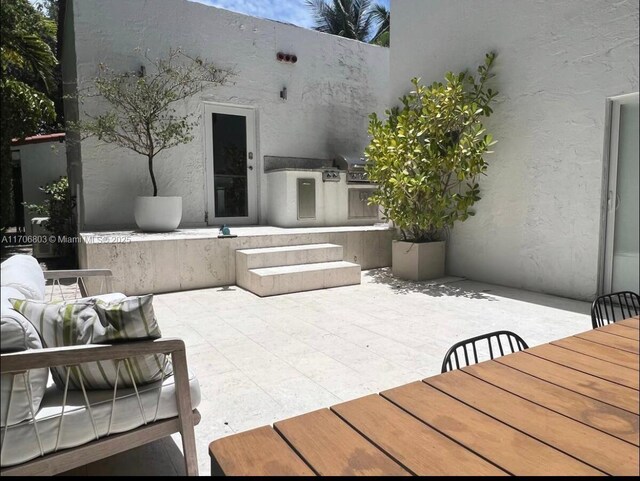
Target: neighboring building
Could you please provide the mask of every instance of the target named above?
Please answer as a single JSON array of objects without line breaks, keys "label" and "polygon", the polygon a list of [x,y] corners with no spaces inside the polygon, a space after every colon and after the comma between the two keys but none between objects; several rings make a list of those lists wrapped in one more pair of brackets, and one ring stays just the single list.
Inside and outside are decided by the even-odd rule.
[{"label": "neighboring building", "polygon": [[[482,61],[486,52],[494,49],[498,54],[493,84],[500,94],[493,116],[485,123],[498,141],[486,178],[480,179],[483,199],[475,205],[476,216],[454,227],[449,241],[447,267],[451,275],[576,298],[592,299],[599,289],[638,288],[638,94],[606,103],[612,97],[638,92],[638,1],[581,0],[545,1],[515,0],[394,0],[390,69],[390,104],[411,88],[410,78],[420,76],[425,84],[442,79],[445,72],[472,69]],[[621,163],[618,190],[618,215],[613,242],[612,216],[607,220],[607,174],[610,126],[608,109],[614,122],[612,139],[620,144]],[[603,245],[609,225],[609,244]],[[616,124],[620,118],[624,119],[618,131]]]},{"label": "neighboring building", "polygon": [[[19,168],[21,183],[22,194],[17,203],[36,204],[42,204],[46,197],[40,187],[57,180],[62,176],[67,176],[67,164],[64,133],[57,133],[53,134],[39,135],[13,141],[11,147],[12,160]],[[31,219],[38,216],[33,214],[25,207],[21,205],[16,207],[25,213],[22,218],[17,211],[16,219],[22,219],[26,233],[31,233]]]},{"label": "neighboring building", "polygon": [[[180,47],[187,53],[205,58],[236,73],[232,84],[217,88],[184,106],[201,113],[201,127],[195,129],[193,142],[162,153],[155,162],[160,195],[174,195],[183,197],[182,227],[226,224],[268,224],[282,217],[277,210],[290,208],[290,198],[276,195],[276,203],[269,201],[269,179],[281,190],[282,182],[295,192],[298,177],[315,179],[317,216],[315,220],[303,219],[299,225],[335,224],[347,219],[347,185],[343,174],[341,182],[344,192],[338,199],[330,191],[324,192],[320,171],[298,173],[292,176],[265,173],[265,158],[274,157],[271,167],[320,167],[319,161],[333,158],[338,154],[362,154],[367,142],[367,115],[386,108],[389,49],[273,21],[255,18],[184,0],[157,0],[150,2],[107,0],[64,1],[63,70],[65,90],[68,94],[78,85],[82,88],[97,75],[99,62],[116,69],[137,70],[143,62],[145,50],[151,58],[165,55],[170,48]],[[110,146],[98,147],[93,139],[70,145],[69,164],[72,186],[79,185],[80,230],[101,230],[134,226],[133,208],[135,196],[151,194],[146,158]],[[248,169],[240,175],[249,188],[238,196],[231,195],[229,184],[239,172],[215,172],[213,153],[224,150],[226,138],[237,144],[246,142]],[[67,99],[65,118],[72,120],[78,117],[78,104]],[[296,55],[297,62],[282,62],[277,59],[278,52]],[[80,110],[91,109],[96,98],[85,98]],[[332,203],[341,202],[341,216],[332,215]],[[217,134],[212,135],[212,124],[215,119]]]}]

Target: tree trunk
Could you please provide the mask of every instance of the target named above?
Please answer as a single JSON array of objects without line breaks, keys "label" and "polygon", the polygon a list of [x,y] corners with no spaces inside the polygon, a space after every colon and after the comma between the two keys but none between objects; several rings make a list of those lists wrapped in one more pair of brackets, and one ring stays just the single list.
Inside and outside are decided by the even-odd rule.
[{"label": "tree trunk", "polygon": [[148,159],[148,166],[151,179],[153,187],[153,197],[157,196],[157,185],[155,177],[153,170],[153,156],[149,154]]}]

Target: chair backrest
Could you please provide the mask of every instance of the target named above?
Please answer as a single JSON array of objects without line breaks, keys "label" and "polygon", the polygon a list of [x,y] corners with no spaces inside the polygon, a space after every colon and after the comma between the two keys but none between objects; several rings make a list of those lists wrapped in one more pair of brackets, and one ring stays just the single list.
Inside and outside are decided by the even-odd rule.
[{"label": "chair backrest", "polygon": [[447,352],[444,358],[441,372],[443,373],[473,364],[523,350],[528,348],[526,342],[518,335],[510,331],[501,330],[485,334],[461,341],[453,345]]},{"label": "chair backrest", "polygon": [[629,291],[622,291],[601,296],[595,299],[592,304],[591,311],[592,324],[594,329],[612,323],[640,314],[640,296],[636,293]]}]

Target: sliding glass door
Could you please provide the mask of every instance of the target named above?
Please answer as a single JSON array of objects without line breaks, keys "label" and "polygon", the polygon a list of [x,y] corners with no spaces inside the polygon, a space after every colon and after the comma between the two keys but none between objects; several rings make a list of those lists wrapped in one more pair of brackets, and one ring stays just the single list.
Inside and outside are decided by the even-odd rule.
[{"label": "sliding glass door", "polygon": [[611,99],[611,113],[609,151],[609,175],[605,246],[603,291],[607,293],[627,290],[639,292],[639,278],[640,274],[639,253],[640,204],[639,185],[640,174],[639,147],[639,110],[638,93]]}]

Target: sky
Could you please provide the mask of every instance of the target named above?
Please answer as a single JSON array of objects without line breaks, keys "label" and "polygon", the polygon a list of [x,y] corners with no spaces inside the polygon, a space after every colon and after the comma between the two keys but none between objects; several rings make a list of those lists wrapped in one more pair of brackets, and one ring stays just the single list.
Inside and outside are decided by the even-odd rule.
[{"label": "sky", "polygon": [[[306,0],[189,0],[201,3],[206,4],[249,15],[264,18],[281,21],[308,28],[313,27],[313,20],[310,8],[306,4]],[[372,0],[373,4],[378,3],[390,8],[390,0]],[[41,2],[39,0],[28,0],[35,5]]]},{"label": "sky", "polygon": [[[309,28],[313,26],[313,20],[310,8],[306,4],[305,0],[190,0],[253,16],[286,22],[300,26]],[[374,0],[373,3],[379,3],[385,5],[388,9],[390,0]]]}]

